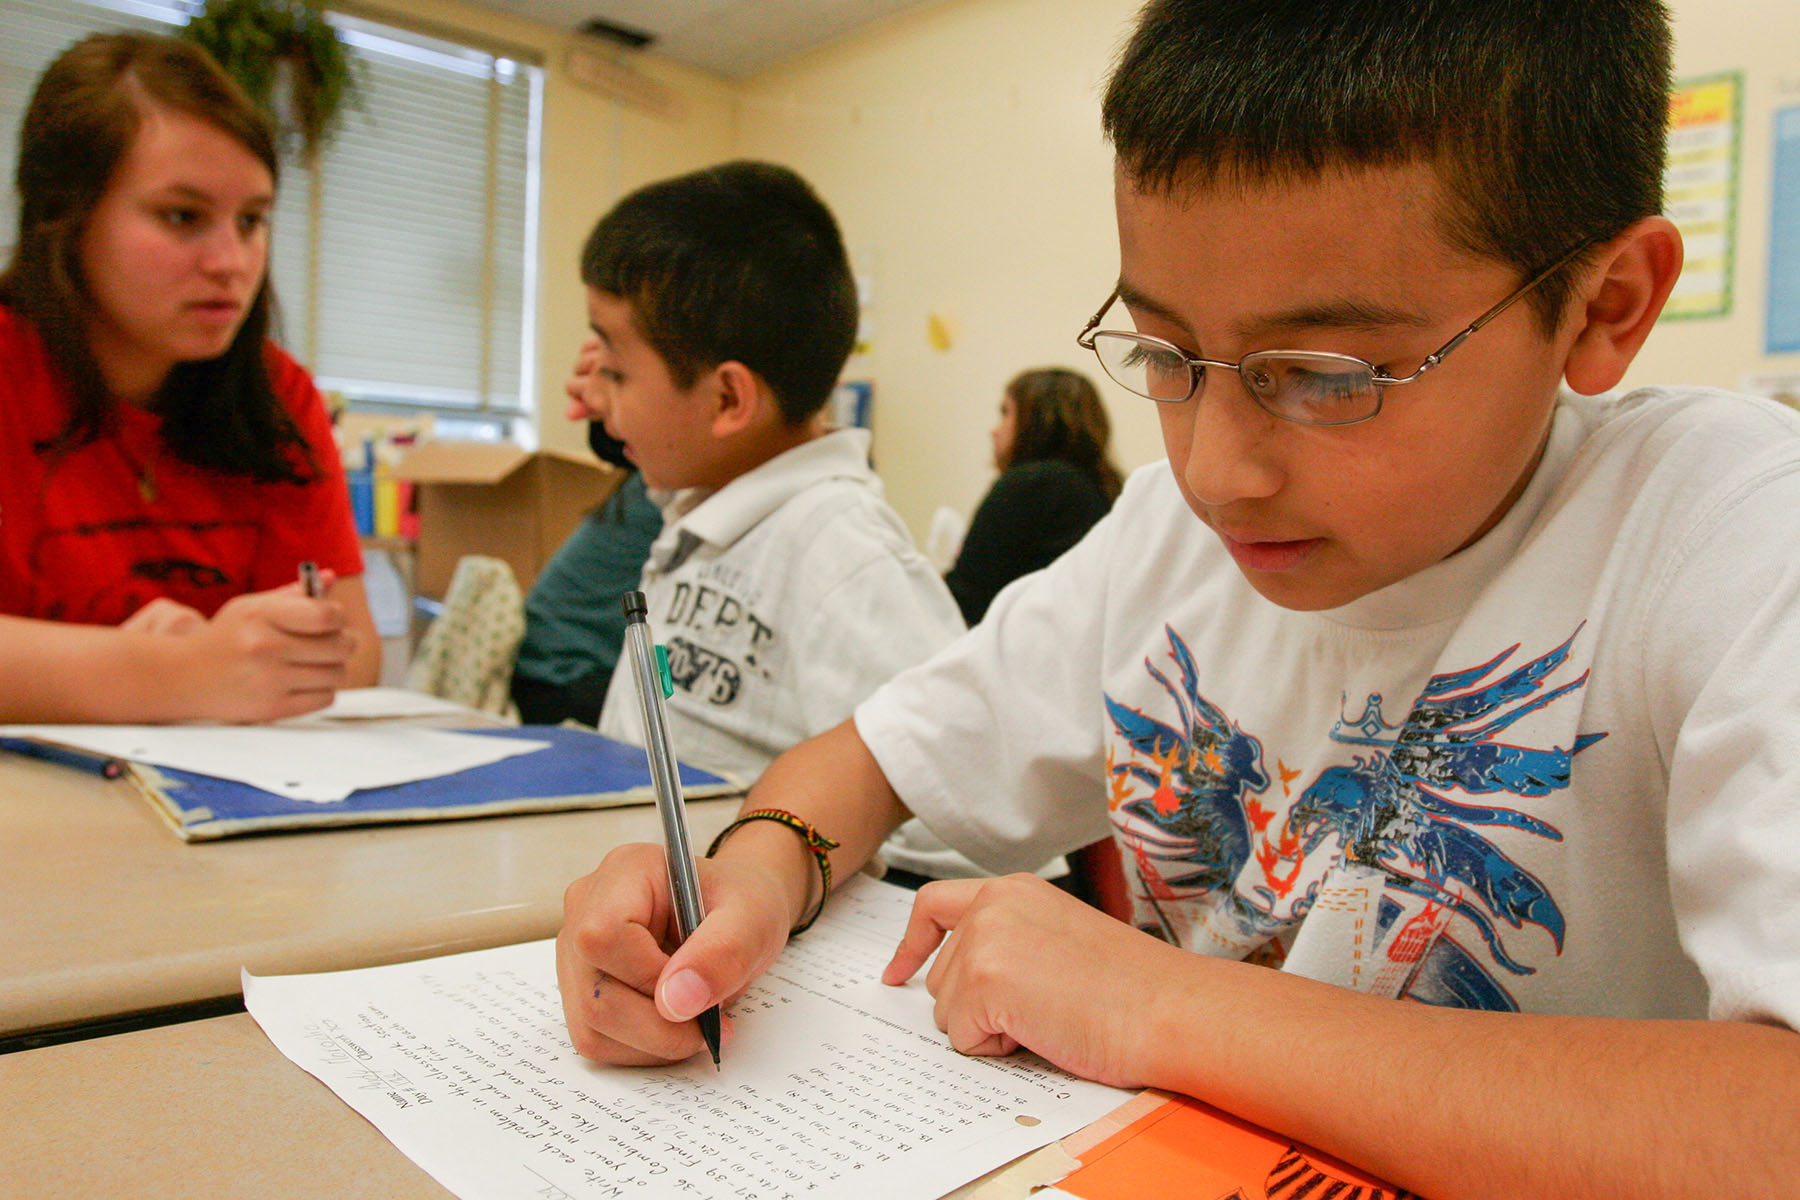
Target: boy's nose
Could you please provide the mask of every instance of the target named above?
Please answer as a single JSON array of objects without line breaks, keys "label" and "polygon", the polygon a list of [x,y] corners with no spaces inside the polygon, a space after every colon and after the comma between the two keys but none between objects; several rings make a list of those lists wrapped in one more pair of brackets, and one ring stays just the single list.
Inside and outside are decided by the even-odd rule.
[{"label": "boy's nose", "polygon": [[1200,394],[1179,405],[1164,407],[1165,438],[1172,456],[1179,454],[1182,461],[1172,463],[1194,498],[1210,507],[1220,507],[1241,501],[1268,498],[1280,489],[1284,476],[1277,455],[1282,422],[1256,404],[1236,377],[1227,372],[1213,372]]}]

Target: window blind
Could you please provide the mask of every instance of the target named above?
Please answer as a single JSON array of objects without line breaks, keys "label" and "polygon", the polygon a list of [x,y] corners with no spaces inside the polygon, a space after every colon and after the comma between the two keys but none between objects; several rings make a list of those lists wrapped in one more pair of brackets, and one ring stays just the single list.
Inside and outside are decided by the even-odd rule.
[{"label": "window blind", "polygon": [[[360,107],[350,111],[314,170],[292,156],[284,161],[272,240],[271,271],[279,303],[279,340],[314,372],[321,388],[343,392],[352,404],[517,415],[528,413],[533,386],[537,179],[541,72],[532,64],[356,18],[332,14],[359,65]],[[18,126],[36,78],[56,55],[87,32],[124,28],[166,31],[187,18],[187,5],[146,0],[0,0],[0,125],[8,176],[16,159]],[[9,186],[1,212],[8,244],[16,228],[16,195]]]}]

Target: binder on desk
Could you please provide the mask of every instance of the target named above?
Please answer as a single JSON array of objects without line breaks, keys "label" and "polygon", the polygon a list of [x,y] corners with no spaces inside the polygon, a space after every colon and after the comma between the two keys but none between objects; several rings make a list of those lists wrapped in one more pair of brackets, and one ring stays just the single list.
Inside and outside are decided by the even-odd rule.
[{"label": "binder on desk", "polygon": [[[448,775],[354,792],[342,801],[324,803],[296,800],[234,780],[131,762],[125,774],[184,841],[212,840],[244,834],[375,823],[435,820],[654,803],[654,792],[644,750],[577,727],[521,726],[501,729],[461,731],[481,736],[524,738],[552,743],[544,749]],[[738,794],[746,788],[741,779],[684,765],[679,768],[685,794],[694,799]]]}]

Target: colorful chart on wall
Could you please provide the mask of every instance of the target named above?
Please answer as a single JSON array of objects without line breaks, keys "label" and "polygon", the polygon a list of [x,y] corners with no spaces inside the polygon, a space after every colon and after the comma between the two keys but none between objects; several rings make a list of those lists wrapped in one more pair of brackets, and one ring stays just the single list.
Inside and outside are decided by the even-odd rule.
[{"label": "colorful chart on wall", "polygon": [[1677,83],[1671,97],[1667,160],[1664,178],[1664,213],[1680,228],[1686,248],[1685,265],[1662,315],[1668,319],[1722,316],[1731,311],[1735,244],[1735,215],[1742,102],[1742,77],[1740,72],[1728,72]]},{"label": "colorful chart on wall", "polygon": [[1773,118],[1773,154],[1766,354],[1800,353],[1800,103],[1777,110]]}]

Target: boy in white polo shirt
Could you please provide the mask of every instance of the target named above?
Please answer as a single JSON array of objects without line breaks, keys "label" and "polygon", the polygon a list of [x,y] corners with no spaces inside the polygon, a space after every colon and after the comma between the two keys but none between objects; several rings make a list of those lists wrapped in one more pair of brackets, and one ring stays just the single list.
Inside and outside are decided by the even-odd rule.
[{"label": "boy in white polo shirt", "polygon": [[[869,434],[861,429],[830,429],[820,418],[856,334],[857,300],[838,228],[827,207],[793,171],[769,163],[731,162],[650,185],[628,196],[598,222],[583,251],[582,274],[599,351],[584,401],[664,503],[664,527],[653,543],[641,577],[654,633],[668,648],[675,689],[668,703],[672,736],[683,760],[754,778],[777,753],[840,722],[879,684],[950,642],[964,627],[946,587],[888,504],[868,461]],[[609,685],[598,726],[607,735],[642,742],[630,673],[617,672]]]}]

